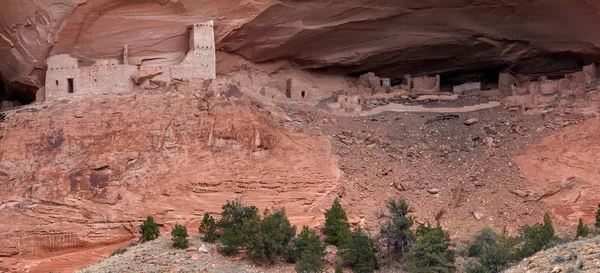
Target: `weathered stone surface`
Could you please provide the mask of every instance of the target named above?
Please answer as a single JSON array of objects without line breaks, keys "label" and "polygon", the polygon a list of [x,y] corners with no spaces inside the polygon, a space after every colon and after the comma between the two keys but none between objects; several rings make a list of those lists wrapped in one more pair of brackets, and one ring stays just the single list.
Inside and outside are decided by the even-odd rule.
[{"label": "weathered stone surface", "polygon": [[475,118],[470,118],[468,119],[463,123],[468,126],[475,124],[479,122],[479,119]]},{"label": "weathered stone surface", "polygon": [[441,190],[438,188],[430,188],[432,189],[427,189],[427,192],[431,194],[436,194],[440,192]]},{"label": "weathered stone surface", "polygon": [[[135,95],[84,97],[73,100],[48,101],[43,105],[29,105],[32,109],[8,112],[0,124],[0,217],[11,221],[0,221],[0,256],[13,255],[42,258],[130,240],[137,235],[138,226],[147,215],[154,215],[157,222],[169,225],[184,222],[197,230],[198,215],[219,213],[224,202],[238,197],[262,209],[275,205],[285,207],[291,221],[297,225],[311,225],[323,220],[311,218],[309,211],[329,203],[328,193],[336,188],[338,171],[327,139],[289,131],[277,125],[278,119],[252,103],[238,90],[222,84],[203,91],[202,82],[193,84],[179,83],[177,92],[142,96]],[[200,107],[208,102],[210,107]]]}]

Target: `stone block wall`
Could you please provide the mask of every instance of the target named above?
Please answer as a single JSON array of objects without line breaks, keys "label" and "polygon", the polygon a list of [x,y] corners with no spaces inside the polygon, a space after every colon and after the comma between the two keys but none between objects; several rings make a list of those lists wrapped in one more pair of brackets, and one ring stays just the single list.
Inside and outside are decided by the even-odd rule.
[{"label": "stone block wall", "polygon": [[122,65],[116,60],[99,60],[94,65],[85,67],[79,67],[76,59],[68,55],[62,55],[52,56],[48,61],[48,70],[46,76],[46,82],[45,91],[46,99],[53,99],[66,96],[80,94],[124,93],[132,91],[134,83],[130,76],[138,69],[134,66]]},{"label": "stone block wall", "polygon": [[456,93],[461,93],[473,91],[481,91],[481,82],[468,82],[470,83],[466,83],[459,85],[453,87],[453,92]]},{"label": "stone block wall", "polygon": [[[139,67],[127,64],[128,48],[127,44],[124,48],[122,65],[118,60],[99,60],[92,66],[79,67],[77,59],[65,54],[51,57],[47,62],[48,68],[46,74],[45,99],[54,99],[67,96],[81,94],[125,93],[133,91],[135,83],[132,77],[140,69],[151,67],[151,65]],[[213,20],[199,24],[195,24],[190,27],[190,49],[181,63],[167,68],[158,67],[164,71],[168,71],[161,81],[167,83],[173,78],[182,79],[216,79],[216,60],[214,39]]]}]

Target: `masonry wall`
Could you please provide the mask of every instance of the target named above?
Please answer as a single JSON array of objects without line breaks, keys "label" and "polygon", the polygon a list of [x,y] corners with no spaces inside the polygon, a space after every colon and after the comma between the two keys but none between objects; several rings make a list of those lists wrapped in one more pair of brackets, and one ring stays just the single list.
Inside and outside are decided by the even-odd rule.
[{"label": "masonry wall", "polygon": [[190,49],[184,59],[180,64],[169,68],[171,78],[188,79],[195,78],[212,79],[216,78],[216,60],[214,34],[213,21],[211,20],[204,23],[192,25],[190,31]]},{"label": "masonry wall", "polygon": [[481,91],[481,83],[479,82],[468,82],[470,83],[466,83],[459,85],[453,87],[453,92],[456,93],[462,93],[472,91]]},{"label": "masonry wall", "polygon": [[[132,77],[139,67],[126,64],[120,64],[118,60],[98,60],[93,66],[79,67],[77,59],[65,54],[53,56],[47,62],[46,84],[45,89],[46,99],[53,99],[73,95],[82,94],[123,93],[131,92],[135,84]],[[190,49],[181,63],[177,65],[168,67],[168,73],[167,78],[188,79],[212,79],[216,77],[216,64],[213,21],[209,21],[201,24],[195,24],[190,27]],[[70,92],[69,79],[72,79],[72,94]],[[124,46],[124,57],[128,52],[128,47]]]},{"label": "masonry wall", "polygon": [[[120,65],[117,60],[99,60],[94,65],[80,68],[77,63],[77,59],[73,58],[68,55],[57,55],[48,59],[48,68],[46,76],[46,86],[45,91],[47,100],[72,95],[85,94],[120,93],[132,92],[134,84],[131,76],[138,68],[134,66]],[[72,79],[73,86],[71,95],[69,92],[69,79]]]}]

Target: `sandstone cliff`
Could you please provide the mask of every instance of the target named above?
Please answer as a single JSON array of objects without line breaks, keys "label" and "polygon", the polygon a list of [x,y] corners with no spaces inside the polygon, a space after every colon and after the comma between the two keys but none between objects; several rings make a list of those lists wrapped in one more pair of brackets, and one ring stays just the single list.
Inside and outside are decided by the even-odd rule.
[{"label": "sandstone cliff", "polygon": [[193,87],[185,84],[165,94],[137,94],[117,96],[84,97],[80,100],[61,100],[42,106],[31,106],[7,113],[0,126],[0,218],[11,221],[0,221],[0,256],[18,254],[22,257],[44,257],[100,245],[127,241],[135,237],[139,223],[148,215],[155,215],[160,223],[167,224],[177,222],[195,226],[204,212],[219,213],[225,200],[240,197],[244,202],[261,207],[285,207],[295,224],[313,224],[321,219],[308,217],[320,212],[319,203],[332,201],[326,195],[336,188],[338,173],[336,160],[331,156],[328,139],[293,132],[281,127],[281,114],[271,114],[245,98],[237,88],[220,85],[203,88],[199,82]]}]

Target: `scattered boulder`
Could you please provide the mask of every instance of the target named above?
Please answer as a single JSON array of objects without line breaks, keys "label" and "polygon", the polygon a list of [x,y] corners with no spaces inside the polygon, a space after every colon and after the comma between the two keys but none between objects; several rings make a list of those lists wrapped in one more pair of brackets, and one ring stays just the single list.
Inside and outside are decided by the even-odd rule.
[{"label": "scattered boulder", "polygon": [[520,197],[524,197],[528,196],[528,194],[525,190],[518,189],[514,190],[513,190],[510,192]]},{"label": "scattered boulder", "polygon": [[191,252],[199,250],[198,249],[198,248],[194,246],[189,246],[186,250],[187,252]]},{"label": "scattered boulder", "polygon": [[209,252],[208,248],[204,245],[201,245],[198,249],[199,252],[205,253],[209,253]]},{"label": "scattered boulder", "polygon": [[153,66],[143,66],[133,74],[132,77],[135,83],[138,85],[142,84],[144,81],[152,79],[155,76],[162,74],[164,72],[159,67]]},{"label": "scattered boulder", "polygon": [[427,192],[431,194],[436,194],[440,192],[441,190],[438,188],[430,188],[432,189],[427,189]]},{"label": "scattered boulder", "polygon": [[477,212],[473,212],[473,216],[474,216],[476,220],[479,220],[483,218],[484,214]]},{"label": "scattered boulder", "polygon": [[475,124],[479,122],[479,119],[475,118],[469,118],[471,119],[468,119],[463,123],[468,126]]}]

